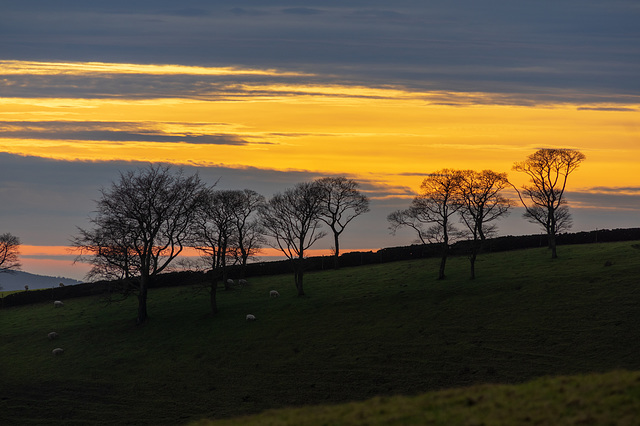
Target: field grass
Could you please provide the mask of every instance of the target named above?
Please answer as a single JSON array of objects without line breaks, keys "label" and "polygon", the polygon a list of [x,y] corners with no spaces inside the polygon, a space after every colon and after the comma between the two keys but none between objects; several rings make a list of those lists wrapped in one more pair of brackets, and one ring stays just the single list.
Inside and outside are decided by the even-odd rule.
[{"label": "field grass", "polygon": [[[640,371],[640,253],[629,242],[559,247],[560,258],[552,261],[546,248],[484,255],[477,260],[477,280],[469,281],[467,258],[454,258],[447,264],[448,279],[436,281],[438,260],[428,259],[305,274],[305,297],[297,298],[292,275],[254,278],[249,287],[219,293],[220,314],[214,318],[209,314],[208,295],[185,286],[150,291],[148,324],[135,326],[136,300],[107,305],[97,298],[69,299],[61,309],[47,303],[0,310],[0,424],[182,424],[203,418],[216,419],[256,413],[268,409],[308,405],[323,405],[401,395],[418,395],[425,392],[485,384],[516,384],[547,376],[599,373],[615,370]],[[65,348],[63,356],[53,357],[50,350],[57,346]],[[272,300],[268,295],[270,289],[277,289],[282,297]],[[57,341],[47,340],[49,330],[61,334]],[[245,322],[246,313],[256,314],[256,322]]]},{"label": "field grass", "polygon": [[391,396],[375,397],[366,401],[332,405],[321,405],[298,408],[268,410],[260,414],[216,421],[204,420],[193,422],[191,426],[311,426],[334,425],[521,425],[578,425],[582,424],[601,425],[637,425],[640,411],[640,372],[614,371],[609,373],[543,378],[518,385],[483,385],[424,393],[418,396]]}]

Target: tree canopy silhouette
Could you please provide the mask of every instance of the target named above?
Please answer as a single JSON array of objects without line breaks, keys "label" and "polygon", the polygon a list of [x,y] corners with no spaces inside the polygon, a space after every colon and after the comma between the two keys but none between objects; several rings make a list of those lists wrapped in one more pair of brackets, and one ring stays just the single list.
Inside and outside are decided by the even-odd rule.
[{"label": "tree canopy silhouette", "polygon": [[9,233],[0,234],[0,273],[13,273],[21,268],[21,264],[19,261],[19,252],[20,242],[19,238]]},{"label": "tree canopy silhouette", "polygon": [[193,222],[204,199],[205,187],[197,175],[185,176],[181,170],[175,172],[168,166],[152,165],[145,168],[120,174],[120,181],[112,183],[111,187],[102,189],[95,216],[90,219],[91,229],[79,229],[72,242],[79,253],[78,259],[93,264],[89,276],[117,279],[125,285],[121,289],[125,295],[132,293],[138,297],[138,310],[137,323],[144,323],[147,318],[147,292],[150,279],[164,270],[182,251],[188,242],[191,235]]},{"label": "tree canopy silhouette", "polygon": [[496,226],[491,223],[503,216],[507,215],[512,203],[509,199],[501,195],[501,191],[508,185],[507,174],[486,170],[479,172],[471,170],[464,170],[459,172],[460,176],[459,185],[459,201],[462,205],[459,211],[462,221],[467,227],[472,236],[471,247],[471,252],[469,256],[471,268],[471,279],[475,279],[475,263],[477,256],[485,241],[488,234],[494,234]]},{"label": "tree canopy silhouette", "polygon": [[334,265],[337,269],[339,266],[340,247],[339,238],[342,233],[350,222],[357,217],[369,211],[369,199],[358,190],[358,183],[351,179],[342,176],[340,177],[327,177],[316,180],[322,190],[322,207],[320,219],[328,225],[332,231],[334,239]]},{"label": "tree canopy silhouette", "polygon": [[587,157],[580,152],[572,149],[555,149],[543,148],[528,156],[526,160],[514,164],[513,170],[526,173],[529,177],[530,184],[521,186],[522,192],[512,185],[525,209],[524,217],[530,222],[538,224],[544,229],[548,237],[548,245],[551,250],[551,258],[557,258],[556,237],[560,231],[569,229],[572,224],[571,218],[564,195],[569,175],[576,170]]},{"label": "tree canopy silhouette", "polygon": [[[441,247],[441,260],[437,279],[444,279],[446,263],[451,239],[459,237],[461,233],[451,224],[452,216],[462,208],[459,189],[461,175],[458,171],[450,169],[442,169],[431,174],[422,181],[420,192],[413,200],[410,207],[405,210],[399,210],[388,215],[387,219],[390,223],[390,229],[393,234],[401,227],[410,227],[416,231],[420,240],[423,244],[432,243],[438,243]],[[424,225],[430,225],[426,230]]]},{"label": "tree canopy silhouette", "polygon": [[303,282],[305,251],[311,247],[316,241],[326,235],[321,229],[321,222],[320,217],[322,206],[323,189],[316,183],[304,182],[275,195],[261,208],[260,213],[266,235],[272,238],[271,245],[281,251],[292,263],[294,271],[294,279],[299,297],[304,295]]}]

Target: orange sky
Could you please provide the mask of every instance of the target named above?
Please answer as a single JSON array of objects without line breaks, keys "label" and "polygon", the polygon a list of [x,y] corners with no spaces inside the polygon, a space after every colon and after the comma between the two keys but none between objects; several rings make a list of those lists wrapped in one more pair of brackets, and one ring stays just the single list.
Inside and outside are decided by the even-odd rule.
[{"label": "orange sky", "polygon": [[[514,183],[522,184],[525,178],[511,171],[511,165],[542,147],[575,148],[586,154],[587,159],[571,178],[571,189],[589,192],[598,187],[637,187],[640,153],[640,104],[613,105],[601,103],[519,104],[494,94],[413,91],[402,87],[370,87],[351,85],[286,83],[281,79],[302,74],[273,70],[250,70],[158,65],[0,61],[0,67],[6,75],[84,78],[89,74],[108,79],[124,75],[206,75],[278,77],[278,82],[246,82],[215,93],[204,90],[200,96],[183,96],[178,92],[155,97],[124,93],[120,96],[98,97],[0,97],[0,119],[6,129],[24,127],[26,122],[54,126],[60,123],[82,126],[100,125],[105,134],[134,128],[148,135],[187,137],[208,135],[237,140],[242,143],[198,143],[84,139],[55,139],[0,136],[0,152],[62,160],[106,161],[113,160],[164,162],[187,165],[310,171],[320,174],[345,174],[391,188],[407,187],[417,190],[422,179],[419,174],[446,168],[490,169],[507,172]],[[22,246],[23,255],[68,255],[64,246]]]},{"label": "orange sky", "polygon": [[[402,173],[423,173],[445,167],[509,171],[514,161],[519,161],[539,147],[560,147],[580,149],[589,159],[576,175],[572,185],[584,188],[595,186],[626,186],[634,183],[640,148],[639,105],[628,105],[624,111],[601,104],[574,104],[526,106],[495,104],[491,94],[468,94],[413,92],[399,88],[377,88],[331,85],[243,84],[243,96],[220,93],[214,98],[193,99],[170,97],[149,99],[119,98],[89,99],[67,98],[0,98],[0,119],[7,121],[49,121],[130,123],[162,134],[179,135],[217,134],[238,137],[247,143],[242,145],[221,145],[163,142],[80,140],[47,140],[0,138],[0,152],[68,160],[122,160],[161,161],[179,164],[245,166],[283,170],[310,170],[325,173],[348,173],[393,185],[419,186],[419,181]],[[131,73],[232,73],[232,69],[173,66],[137,66],[129,64],[54,64],[3,62],[6,72],[80,74],[109,71],[115,75]],[[268,74],[276,71],[236,70],[237,75],[262,72]]]}]

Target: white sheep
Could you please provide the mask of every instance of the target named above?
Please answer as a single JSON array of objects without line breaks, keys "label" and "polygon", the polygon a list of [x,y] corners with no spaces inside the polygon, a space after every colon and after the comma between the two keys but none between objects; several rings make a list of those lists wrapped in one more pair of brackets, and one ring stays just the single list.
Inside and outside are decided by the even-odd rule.
[{"label": "white sheep", "polygon": [[64,305],[65,304],[61,301],[57,300],[55,301],[54,302],[54,307],[63,307]]},{"label": "white sheep", "polygon": [[278,297],[280,296],[279,292],[275,290],[271,290],[270,293],[270,297]]},{"label": "white sheep", "polygon": [[48,334],[48,338],[51,340],[58,338],[59,336],[57,332],[51,332],[49,333]]},{"label": "white sheep", "polygon": [[61,355],[64,351],[64,349],[60,348],[56,348],[52,350],[52,354],[55,356]]},{"label": "white sheep", "polygon": [[245,279],[239,279],[238,284],[242,286],[249,284],[247,283],[249,282]]},{"label": "white sheep", "polygon": [[232,279],[227,279],[227,281],[226,281],[228,285],[234,285],[234,280]]},{"label": "white sheep", "polygon": [[248,321],[255,321],[256,319],[255,315],[251,314],[247,314],[246,319]]}]

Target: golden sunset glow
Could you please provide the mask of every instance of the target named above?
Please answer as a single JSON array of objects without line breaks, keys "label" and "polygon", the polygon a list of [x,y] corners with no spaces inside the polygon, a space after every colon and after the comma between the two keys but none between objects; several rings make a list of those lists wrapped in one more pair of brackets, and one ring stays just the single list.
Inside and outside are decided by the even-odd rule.
[{"label": "golden sunset glow", "polygon": [[172,75],[178,74],[191,75],[267,75],[298,76],[307,75],[303,73],[287,72],[272,70],[244,69],[228,67],[199,67],[179,65],[167,65],[123,64],[96,62],[47,62],[0,60],[0,70],[7,75],[50,75],[54,74],[69,75],[114,74],[129,74]]},{"label": "golden sunset glow", "polygon": [[[88,226],[99,193],[124,173],[155,163],[179,166],[185,174],[198,174],[202,181],[221,189],[251,189],[268,198],[296,184],[327,176],[343,176],[355,180],[371,202],[371,209],[351,225],[339,246],[346,251],[412,244],[416,235],[411,229],[390,233],[388,215],[407,207],[428,175],[445,168],[502,171],[516,188],[527,184],[528,176],[512,168],[541,148],[574,149],[587,157],[568,180],[566,201],[573,220],[572,232],[638,226],[640,191],[637,174],[640,151],[640,91],[638,87],[638,7],[630,0],[605,5],[598,2],[498,3],[466,2],[464,7],[446,2],[310,2],[301,6],[255,2],[238,5],[198,1],[184,5],[45,2],[36,9],[21,1],[3,4],[3,52],[0,63],[0,197],[0,230],[19,236],[29,251],[45,250],[46,254],[23,255],[23,262],[63,261],[74,256],[55,254],[80,227]],[[520,203],[497,226],[498,235],[536,234],[540,229],[525,219]],[[312,249],[329,250],[333,241],[325,236]],[[503,195],[516,200],[516,190],[509,185]]]},{"label": "golden sunset glow", "polygon": [[[68,246],[46,246],[20,245],[20,255],[30,258],[47,257],[63,257],[74,256],[77,254],[74,249]],[[260,250],[260,256],[267,257],[282,257],[282,252],[276,248],[266,247]],[[192,247],[185,247],[180,256],[191,257],[196,257],[201,256],[201,252]],[[331,254],[331,249],[309,249],[306,253],[310,256],[322,256]]]},{"label": "golden sunset glow", "polygon": [[[0,118],[8,125],[24,126],[25,121],[64,123],[69,126],[102,125],[101,129],[118,133],[123,125],[145,132],[149,139],[171,135],[175,141],[131,140],[90,140],[0,137],[0,150],[7,153],[63,160],[99,161],[129,160],[205,166],[218,165],[236,168],[251,167],[279,170],[307,170],[319,173],[345,173],[391,185],[418,187],[420,180],[406,174],[430,172],[445,167],[509,171],[514,161],[519,161],[539,147],[563,147],[580,149],[589,159],[575,176],[574,185],[584,188],[601,185],[626,186],[634,182],[640,150],[639,105],[630,105],[622,111],[597,104],[566,104],[530,106],[491,104],[491,95],[413,92],[400,88],[374,88],[330,85],[244,84],[233,88],[234,93],[218,93],[218,98],[167,98],[137,99],[133,96],[114,98],[0,98]],[[159,74],[278,74],[270,71],[175,66],[90,63],[48,63],[0,61],[5,72],[37,75],[103,73],[116,75],[134,73]],[[221,138],[220,143],[193,143],[179,141],[180,137],[211,135]]]}]

